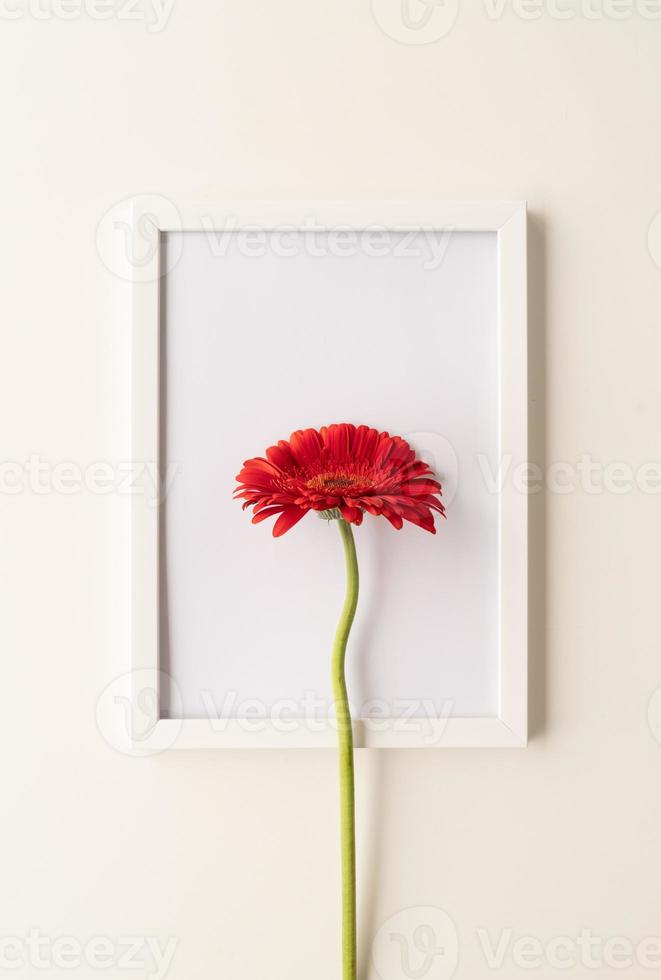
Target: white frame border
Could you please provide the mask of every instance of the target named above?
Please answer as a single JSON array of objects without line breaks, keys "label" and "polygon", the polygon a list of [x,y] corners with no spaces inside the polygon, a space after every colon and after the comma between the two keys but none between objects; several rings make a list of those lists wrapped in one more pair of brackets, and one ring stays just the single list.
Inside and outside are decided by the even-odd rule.
[{"label": "white frame border", "polygon": [[[192,205],[180,208],[164,198],[150,197],[130,201],[132,226],[148,256],[134,277],[132,288],[132,460],[141,463],[159,463],[159,420],[161,253],[162,234],[178,231],[201,231],[211,234],[248,228],[269,231],[307,228],[313,215],[315,229],[477,231],[496,231],[498,243],[500,453],[521,461],[527,460],[527,367],[526,202],[373,201],[230,202],[225,205]],[[142,752],[168,748],[333,747],[336,743],[333,721],[311,726],[303,719],[271,720],[215,719],[161,719],[159,705],[159,508],[149,505],[146,494],[137,493],[132,500],[131,636],[132,694],[134,705],[145,687],[158,692],[141,737],[132,736],[133,748]],[[500,494],[499,578],[500,614],[499,712],[495,717],[448,717],[432,741],[419,724],[395,719],[354,722],[356,747],[524,747],[527,743],[527,576],[527,498],[508,483]],[[140,698],[140,711],[143,719],[145,699]]]}]

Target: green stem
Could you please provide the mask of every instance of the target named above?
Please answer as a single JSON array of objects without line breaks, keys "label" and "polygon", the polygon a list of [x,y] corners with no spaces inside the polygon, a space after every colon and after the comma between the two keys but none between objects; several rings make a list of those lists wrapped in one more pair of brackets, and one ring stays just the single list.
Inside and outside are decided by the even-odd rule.
[{"label": "green stem", "polygon": [[337,628],[332,653],[332,681],[338,733],[340,788],[341,867],[342,875],[342,930],[343,980],[356,980],[357,965],[356,917],[355,805],[354,788],[354,768],[352,724],[345,679],[345,652],[358,601],[359,577],[355,545],[350,524],[341,519],[338,523],[344,547],[346,565],[347,583],[345,601]]}]

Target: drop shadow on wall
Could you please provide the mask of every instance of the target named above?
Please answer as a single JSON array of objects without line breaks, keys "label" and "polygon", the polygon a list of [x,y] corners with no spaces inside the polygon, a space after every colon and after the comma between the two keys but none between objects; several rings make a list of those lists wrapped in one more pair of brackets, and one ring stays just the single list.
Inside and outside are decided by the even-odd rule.
[{"label": "drop shadow on wall", "polygon": [[[163,682],[164,678],[171,678],[170,633],[168,598],[166,521],[166,500],[162,498],[159,502],[158,559],[158,569],[159,579],[158,586],[159,602],[158,645],[161,686],[160,695],[160,717],[169,717],[171,710],[171,690]],[[167,409],[167,334],[165,317],[166,301],[167,238],[162,236],[160,244],[159,315],[159,487],[167,487],[167,460],[166,431]]]},{"label": "drop shadow on wall", "polygon": [[[546,289],[547,277],[547,255],[543,221],[539,216],[529,214],[528,227],[528,357],[529,415],[528,457],[531,463],[537,463],[545,477],[547,469],[547,415],[546,411],[547,317]],[[529,494],[529,566],[528,577],[529,599],[529,626],[528,635],[529,669],[528,699],[529,709],[529,736],[531,740],[542,735],[546,727],[547,706],[546,683],[547,591],[547,491],[544,480],[541,491]]]},{"label": "drop shadow on wall", "polygon": [[[389,753],[396,750],[384,750],[378,749],[369,751],[369,779],[357,779],[357,812],[365,814],[359,825],[364,832],[358,834],[358,886],[357,890],[358,908],[358,953],[357,974],[360,980],[365,980],[370,972],[371,950],[375,935],[380,925],[379,914],[379,894],[382,884],[380,871],[384,858],[384,847],[383,834],[386,821],[387,774],[385,768]],[[361,790],[364,786],[364,798]]]},{"label": "drop shadow on wall", "polygon": [[[357,812],[363,814],[358,880],[359,924],[358,976],[364,979],[369,975],[372,942],[380,924],[379,894],[383,883],[379,870],[383,862],[388,792],[388,759],[392,750],[369,752],[369,770],[366,777],[357,779]],[[528,383],[529,387],[528,418],[528,460],[539,465],[545,475],[547,464],[546,397],[546,305],[547,257],[543,221],[539,216],[529,215],[528,226]],[[546,676],[547,592],[547,492],[544,484],[539,492],[529,494],[529,622],[528,637],[529,659],[529,735],[531,740],[544,734],[547,713]],[[355,648],[359,651],[369,633],[369,621]],[[367,680],[364,658],[360,658],[363,665],[362,684]]]}]

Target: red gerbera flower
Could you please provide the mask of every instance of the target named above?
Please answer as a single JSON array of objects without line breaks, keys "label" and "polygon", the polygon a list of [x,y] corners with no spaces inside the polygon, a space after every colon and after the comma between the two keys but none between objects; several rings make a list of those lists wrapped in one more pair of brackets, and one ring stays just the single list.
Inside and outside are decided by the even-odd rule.
[{"label": "red gerbera flower", "polygon": [[247,460],[237,478],[236,497],[244,499],[243,508],[253,506],[253,524],[278,514],[273,530],[274,537],[282,535],[310,511],[338,511],[345,521],[358,525],[362,523],[363,512],[386,517],[396,529],[401,529],[404,519],[435,534],[433,510],[444,516],[444,507],[440,500],[441,486],[426,463],[418,458],[405,439],[362,425],[334,424],[317,430],[312,428],[293,432],[289,439],[267,449],[266,456]]}]

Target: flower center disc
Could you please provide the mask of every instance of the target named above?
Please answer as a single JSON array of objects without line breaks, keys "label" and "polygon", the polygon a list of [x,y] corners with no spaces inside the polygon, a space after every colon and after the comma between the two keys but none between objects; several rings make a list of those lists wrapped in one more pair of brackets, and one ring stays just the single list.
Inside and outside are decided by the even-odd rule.
[{"label": "flower center disc", "polygon": [[324,487],[332,489],[345,488],[353,485],[354,481],[350,479],[346,478],[331,478],[324,481]]},{"label": "flower center disc", "polygon": [[345,473],[322,473],[307,481],[306,486],[311,490],[320,492],[337,491],[342,491],[361,488],[363,489],[373,485],[373,481],[364,476]]}]

